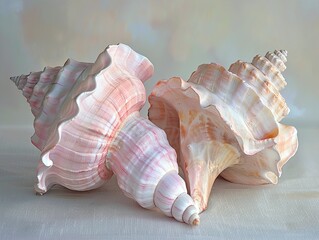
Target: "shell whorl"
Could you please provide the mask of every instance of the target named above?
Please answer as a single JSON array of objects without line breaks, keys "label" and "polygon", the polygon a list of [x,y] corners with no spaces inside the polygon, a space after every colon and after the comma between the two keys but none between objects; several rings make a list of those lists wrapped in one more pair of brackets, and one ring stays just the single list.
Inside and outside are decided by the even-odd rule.
[{"label": "shell whorl", "polygon": [[285,63],[287,62],[287,58],[288,52],[285,50],[276,50],[272,53],[273,52],[267,52],[265,56],[273,65],[277,67],[279,71],[283,72],[286,68],[286,67]]},{"label": "shell whorl", "polygon": [[191,225],[198,225],[200,221],[199,219],[198,210],[192,198],[188,195],[185,183],[183,179],[178,175],[177,170],[166,173],[160,180],[155,190],[154,197],[154,203],[157,207],[163,211],[166,216],[173,217],[180,222],[184,222]]},{"label": "shell whorl", "polygon": [[53,68],[49,67],[45,67],[43,71],[37,72],[31,72],[30,74],[13,77],[10,78],[16,85],[18,89],[22,91],[22,95],[26,97],[27,101],[30,105],[32,112],[35,117],[40,113],[42,104],[45,96],[54,83],[57,75],[62,68],[59,66]]},{"label": "shell whorl", "polygon": [[263,58],[261,55],[257,55],[253,58],[252,63],[255,67],[259,69],[270,81],[278,91],[282,90],[287,84],[284,78],[281,73],[286,68],[285,63],[287,60],[287,51],[283,50],[278,51],[277,49],[273,54],[269,51]]},{"label": "shell whorl", "polygon": [[198,211],[194,205],[193,201],[187,193],[185,182],[178,174],[178,169],[175,150],[168,143],[165,132],[157,127],[148,120],[143,118],[137,113],[127,118],[111,145],[107,155],[106,165],[110,167],[116,176],[120,187],[127,196],[136,200],[143,208],[152,208],[156,206],[166,215],[174,218],[179,221],[194,225],[199,223]]},{"label": "shell whorl", "polygon": [[286,69],[285,62],[287,62],[287,51],[283,50],[276,50],[273,52],[267,52],[265,56],[257,55],[253,58],[252,63],[247,63],[240,60],[234,63],[230,66],[229,71],[241,78],[246,84],[258,94],[261,100],[272,112],[275,118],[278,122],[282,120],[290,111],[287,105],[285,100],[280,93],[280,90],[285,87],[287,83],[281,73],[283,71]]}]

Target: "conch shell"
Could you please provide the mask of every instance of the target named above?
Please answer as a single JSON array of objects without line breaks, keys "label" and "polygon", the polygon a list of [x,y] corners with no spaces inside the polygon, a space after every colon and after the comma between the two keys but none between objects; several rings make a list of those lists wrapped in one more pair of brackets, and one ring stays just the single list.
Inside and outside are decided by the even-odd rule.
[{"label": "conch shell", "polygon": [[282,166],[295,154],[298,145],[296,128],[278,123],[282,118],[288,114],[289,110],[284,99],[279,92],[286,84],[281,72],[285,69],[287,51],[276,51],[272,53],[267,53],[265,57],[257,55],[250,64],[239,61],[231,65],[229,71],[216,63],[200,65],[187,82],[177,77],[158,82],[148,99],[151,105],[149,112],[149,119],[166,132],[170,143],[177,152],[179,165],[183,171],[189,192],[201,212],[206,209],[212,186],[218,175],[234,183],[255,184],[277,183],[282,171]]},{"label": "conch shell", "polygon": [[41,151],[41,160],[38,167],[36,191],[41,194],[47,192],[49,188],[55,184],[59,184],[73,190],[83,191],[99,187],[115,173],[118,183],[124,194],[134,199],[144,208],[158,207],[165,214],[187,224],[199,224],[198,212],[191,197],[187,193],[185,182],[178,174],[178,169],[175,150],[169,145],[165,132],[146,119],[140,116],[139,112],[147,99],[143,82],[150,78],[153,73],[153,66],[148,59],[138,54],[124,44],[108,46],[98,57],[95,63],[83,63],[68,59],[63,67],[47,68],[40,72],[36,72],[11,78],[23,93],[30,105],[35,118],[34,124],[35,132],[31,139],[33,144]]}]

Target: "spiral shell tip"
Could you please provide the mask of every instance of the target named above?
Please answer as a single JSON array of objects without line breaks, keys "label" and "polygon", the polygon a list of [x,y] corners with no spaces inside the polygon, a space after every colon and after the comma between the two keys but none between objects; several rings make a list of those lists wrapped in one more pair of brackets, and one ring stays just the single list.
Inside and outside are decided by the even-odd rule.
[{"label": "spiral shell tip", "polygon": [[281,53],[287,57],[288,55],[288,51],[286,50],[279,50]]},{"label": "spiral shell tip", "polygon": [[275,56],[276,54],[278,58],[279,57],[284,63],[287,62],[288,51],[286,50],[275,50],[274,52]]},{"label": "spiral shell tip", "polygon": [[17,84],[18,78],[19,77],[10,77],[10,80],[16,84]]},{"label": "spiral shell tip", "polygon": [[200,223],[200,219],[198,215],[199,214],[195,214],[197,215],[195,219],[193,220],[191,224],[195,226],[198,226]]}]

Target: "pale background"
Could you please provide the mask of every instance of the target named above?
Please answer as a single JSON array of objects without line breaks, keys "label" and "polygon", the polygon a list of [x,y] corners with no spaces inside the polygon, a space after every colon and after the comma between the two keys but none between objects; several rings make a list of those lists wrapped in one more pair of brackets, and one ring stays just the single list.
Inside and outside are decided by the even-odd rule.
[{"label": "pale background", "polygon": [[[203,1],[180,1],[176,0],[160,1],[85,1],[79,0],[68,1],[0,0],[0,125],[32,125],[33,117],[25,100],[9,79],[10,76],[40,70],[45,66],[63,65],[68,57],[81,61],[94,61],[98,54],[109,44],[124,43],[131,46],[136,51],[148,57],[155,66],[155,74],[146,85],[148,94],[158,80],[180,75],[186,80],[200,63],[217,62],[227,67],[238,59],[249,61],[257,54],[265,54],[268,50],[281,49],[288,49],[288,58],[287,69],[284,73],[288,85],[283,93],[291,109],[291,113],[284,122],[299,125],[319,125],[319,109],[318,105],[319,81],[317,76],[319,48],[319,1]],[[148,106],[144,107],[142,115],[146,115]]]},{"label": "pale background", "polygon": [[[319,118],[319,80],[317,76],[319,48],[319,1],[179,1],[175,0],[163,1],[106,1],[0,0],[0,239],[9,239],[175,239],[189,240],[197,239],[319,239],[319,180],[318,176]],[[155,74],[146,85],[148,94],[158,80],[180,75],[186,80],[200,63],[217,62],[227,67],[238,59],[249,61],[257,54],[264,54],[269,50],[288,49],[287,69],[284,73],[288,85],[283,93],[291,110],[290,114],[283,122],[295,125],[298,129],[299,151],[285,166],[278,185],[250,186],[235,184],[219,179],[215,182],[208,209],[201,216],[201,225],[195,228],[177,222],[156,211],[144,210],[133,201],[125,197],[118,187],[115,178],[101,188],[90,192],[78,193],[58,186],[41,198],[33,194],[33,185],[35,181],[35,171],[40,153],[31,143],[33,117],[27,103],[21,93],[9,79],[9,76],[41,70],[46,66],[63,65],[68,57],[81,61],[93,61],[106,46],[122,42],[128,45],[151,60],[155,67]],[[146,117],[148,105],[142,111]]]}]

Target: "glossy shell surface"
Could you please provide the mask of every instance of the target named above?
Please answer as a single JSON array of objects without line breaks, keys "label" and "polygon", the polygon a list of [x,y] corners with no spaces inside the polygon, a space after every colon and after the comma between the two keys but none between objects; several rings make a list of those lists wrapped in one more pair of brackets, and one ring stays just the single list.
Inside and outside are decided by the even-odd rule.
[{"label": "glossy shell surface", "polygon": [[277,183],[282,170],[282,166],[295,154],[298,145],[297,132],[294,127],[284,125],[278,122],[290,111],[279,91],[287,84],[281,74],[285,67],[286,51],[276,51],[272,53],[267,53],[265,58],[257,55],[251,63],[236,62],[227,70],[216,63],[200,65],[187,82],[179,78],[172,78],[158,83],[149,97],[150,104],[149,115],[150,120],[165,131],[171,144],[177,152],[179,165],[183,171],[187,185],[190,194],[201,211],[206,209],[212,186],[218,174],[232,182],[248,184],[254,184]]}]

